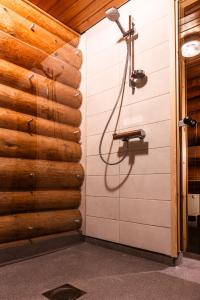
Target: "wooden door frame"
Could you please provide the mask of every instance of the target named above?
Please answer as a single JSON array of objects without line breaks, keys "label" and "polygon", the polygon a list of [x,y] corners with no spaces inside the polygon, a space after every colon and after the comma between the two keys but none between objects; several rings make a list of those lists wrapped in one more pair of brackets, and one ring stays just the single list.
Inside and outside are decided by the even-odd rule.
[{"label": "wooden door frame", "polygon": [[171,257],[177,257],[180,252],[186,251],[187,245],[187,195],[188,193],[187,186],[187,126],[181,127],[178,126],[179,120],[183,119],[187,115],[186,106],[185,68],[184,60],[180,54],[181,42],[179,34],[179,20],[181,12],[180,7],[181,9],[180,3],[188,1],[195,1],[193,0],[172,0],[171,7],[171,29],[170,35],[171,45],[170,64],[171,68],[170,75],[171,110],[171,198],[172,202],[171,209],[171,220],[172,224],[171,237]]}]

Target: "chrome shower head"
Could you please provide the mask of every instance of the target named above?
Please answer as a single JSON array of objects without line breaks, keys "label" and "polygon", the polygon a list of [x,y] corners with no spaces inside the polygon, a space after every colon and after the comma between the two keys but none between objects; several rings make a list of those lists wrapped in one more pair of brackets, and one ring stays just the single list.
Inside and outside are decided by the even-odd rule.
[{"label": "chrome shower head", "polygon": [[119,20],[120,15],[118,9],[117,9],[113,7],[109,9],[105,12],[107,18],[111,21],[114,21],[115,22]]},{"label": "chrome shower head", "polygon": [[125,31],[119,21],[120,14],[119,13],[118,9],[117,9],[113,7],[109,9],[105,12],[107,18],[111,21],[116,22],[119,28],[123,35],[125,34]]}]

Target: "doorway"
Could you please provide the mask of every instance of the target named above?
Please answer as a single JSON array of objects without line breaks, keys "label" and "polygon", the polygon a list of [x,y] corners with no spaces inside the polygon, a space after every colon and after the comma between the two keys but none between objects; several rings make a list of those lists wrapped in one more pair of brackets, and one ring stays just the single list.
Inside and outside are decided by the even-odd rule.
[{"label": "doorway", "polygon": [[196,254],[200,256],[200,4],[198,0],[186,0],[179,2],[179,21],[180,67],[180,117],[181,121],[179,121],[180,132],[181,158],[181,216],[180,221],[182,232],[181,247],[184,252]]}]

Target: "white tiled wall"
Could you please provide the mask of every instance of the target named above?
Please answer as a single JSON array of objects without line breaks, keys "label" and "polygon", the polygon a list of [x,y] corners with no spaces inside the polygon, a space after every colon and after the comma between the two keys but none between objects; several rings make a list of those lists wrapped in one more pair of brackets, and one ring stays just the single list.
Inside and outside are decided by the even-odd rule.
[{"label": "white tiled wall", "polygon": [[[127,84],[124,103],[118,128],[120,130],[143,128],[147,134],[143,143],[139,142],[131,142],[128,155],[121,165],[106,167],[100,159],[98,153],[98,147],[102,132],[115,102],[122,76],[126,52],[125,43],[116,43],[120,36],[120,32],[115,24],[105,19],[86,32],[83,37],[86,48],[82,47],[85,59],[85,67],[83,77],[86,87],[84,95],[86,121],[82,131],[86,136],[83,140],[84,146],[86,178],[86,235],[135,247],[170,255],[171,251],[171,218],[170,165],[170,33],[170,6],[171,0],[132,0],[120,8],[121,20],[124,26],[127,27],[129,13],[134,16],[139,36],[135,46],[136,50],[135,64],[137,68],[144,69],[148,76],[148,83],[143,89],[137,89],[133,96]],[[116,116],[108,128],[103,145],[103,152],[106,158],[108,152],[111,151],[110,161],[115,161],[119,159],[119,150],[122,145],[119,141],[115,141],[110,151],[110,145]]]}]

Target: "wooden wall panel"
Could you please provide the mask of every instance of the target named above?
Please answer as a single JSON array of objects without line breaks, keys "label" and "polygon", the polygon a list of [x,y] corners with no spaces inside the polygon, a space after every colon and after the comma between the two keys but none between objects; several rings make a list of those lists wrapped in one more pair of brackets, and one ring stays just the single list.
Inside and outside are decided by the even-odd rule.
[{"label": "wooden wall panel", "polygon": [[48,0],[50,1],[43,0],[37,1],[39,0],[30,0],[31,2],[39,7],[63,23],[72,28],[79,33],[83,33],[101,20],[105,17],[105,10],[110,9],[108,8],[114,7],[118,8],[122,5],[129,1],[127,0],[100,0],[102,1],[96,0],[70,0],[66,1],[62,0],[58,1],[59,0]]},{"label": "wooden wall panel", "polygon": [[[189,58],[185,59],[186,77],[187,112],[187,114],[198,122],[195,128],[188,128],[188,170],[189,176],[188,181],[188,188],[190,193],[200,193],[200,179],[199,175],[200,171],[199,149],[200,143],[200,82],[200,55],[193,58]],[[184,0],[183,3],[183,17],[181,21],[180,30],[182,39],[183,39],[193,34],[199,33],[200,27],[200,5],[199,1],[195,0]]]},{"label": "wooden wall panel", "polygon": [[78,88],[81,80],[80,69],[82,61],[82,52],[77,48],[79,40],[79,34],[55,20],[26,1],[18,0],[0,0],[0,136],[0,243],[46,235],[79,229],[81,225],[81,216],[78,209],[81,198],[80,190],[84,176],[83,168],[79,162],[81,157],[80,132],[81,114],[79,109],[82,101],[82,96]]}]

